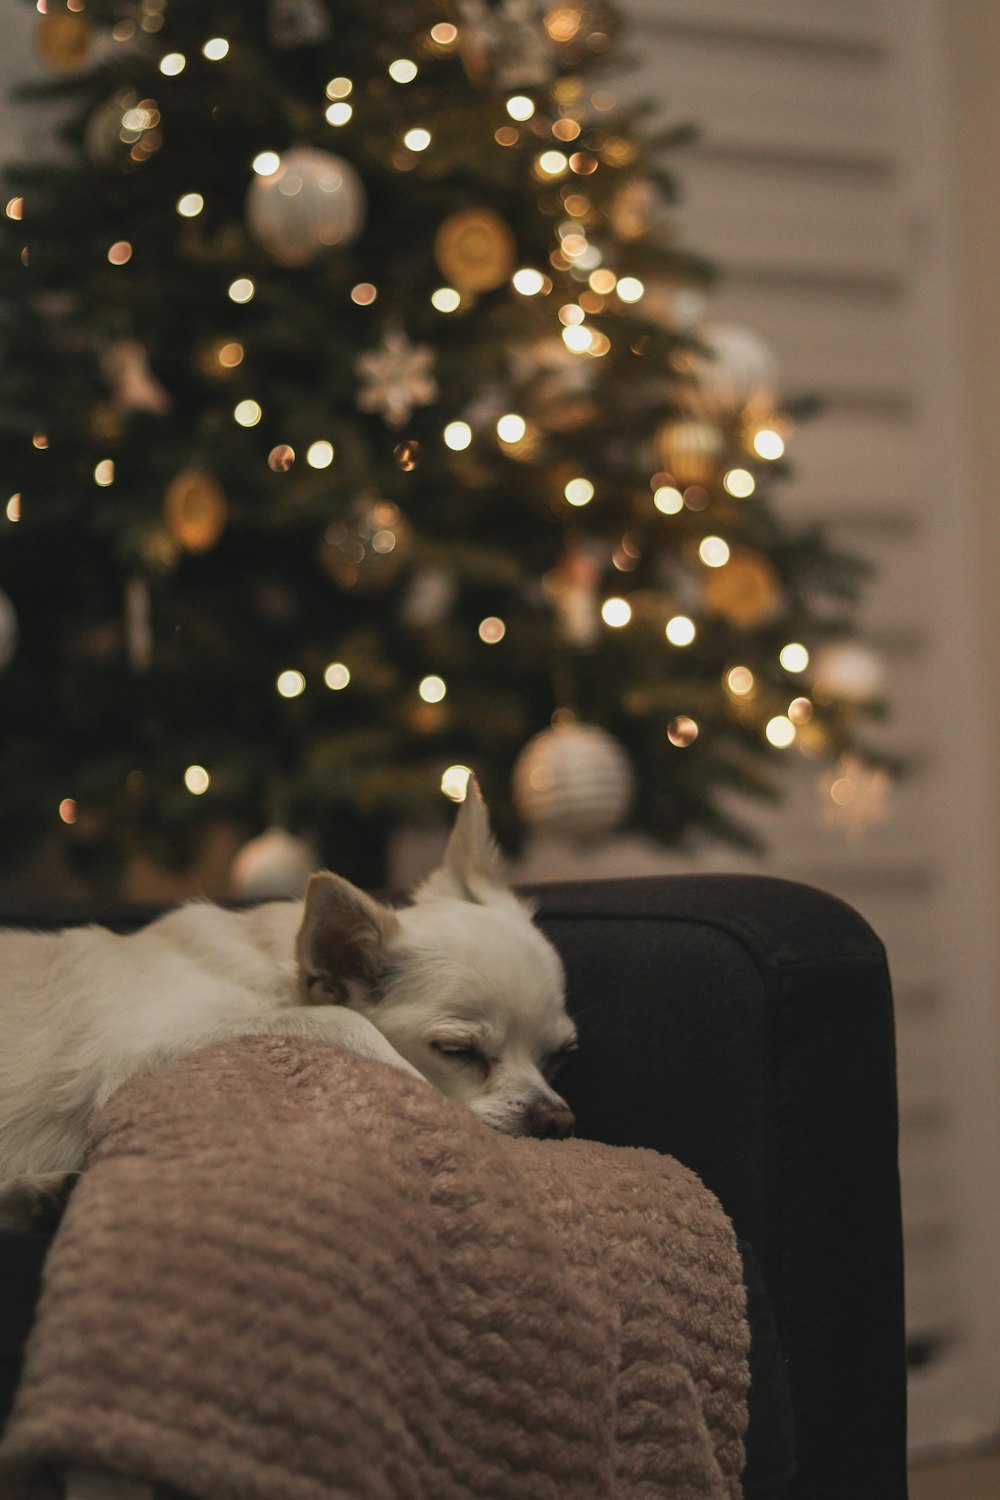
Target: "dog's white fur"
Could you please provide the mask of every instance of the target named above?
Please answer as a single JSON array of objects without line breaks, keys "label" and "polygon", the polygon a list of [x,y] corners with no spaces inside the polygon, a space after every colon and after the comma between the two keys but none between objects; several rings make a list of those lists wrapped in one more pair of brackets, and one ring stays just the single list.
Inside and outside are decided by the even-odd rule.
[{"label": "dog's white fur", "polygon": [[479,790],[471,781],[441,864],[400,911],[385,907],[341,877],[325,872],[313,877],[304,902],[274,902],[236,913],[208,903],[188,903],[126,937],[95,926],[52,933],[0,932],[0,1231],[25,1228],[82,1162],[86,1124],[91,1115],[130,1075],[155,1069],[225,1036],[261,1033],[297,1036],[345,1048],[421,1076],[497,1130],[510,1134],[567,1135],[573,1115],[549,1082],[557,1062],[576,1045],[574,1027],[565,1011],[561,960],[506,883]]}]

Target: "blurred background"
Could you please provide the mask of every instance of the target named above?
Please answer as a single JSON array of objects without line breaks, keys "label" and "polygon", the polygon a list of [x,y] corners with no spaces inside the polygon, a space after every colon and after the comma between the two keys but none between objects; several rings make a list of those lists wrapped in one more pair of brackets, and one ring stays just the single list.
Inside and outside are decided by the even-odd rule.
[{"label": "blurred background", "polygon": [[[743,626],[722,609],[717,661],[709,624],[698,642],[705,682],[691,669],[689,713],[670,700],[669,750],[719,744],[718,766],[738,766],[753,782],[750,731],[782,757],[779,801],[740,799],[739,821],[758,845],[726,838],[732,788],[721,770],[692,780],[683,820],[648,799],[642,735],[617,723],[607,741],[567,740],[590,720],[609,726],[578,686],[556,694],[556,720],[541,694],[534,717],[480,723],[484,778],[517,874],[524,879],[680,870],[753,870],[801,879],[840,894],[867,917],[889,949],[897,1006],[914,1454],[973,1447],[1000,1434],[1000,678],[996,476],[999,467],[1000,14],[987,0],[626,0],[620,67],[613,56],[600,88],[653,111],[622,123],[654,178],[660,154],[677,184],[662,264],[673,278],[669,345],[682,390],[672,390],[674,414],[705,420],[706,407],[687,410],[685,339],[742,329],[749,340],[729,377],[747,381],[739,430],[710,411],[727,444],[748,441],[744,417],[764,390],[754,430],[777,432],[789,447],[789,471],[768,500],[774,521],[764,542],[735,502],[729,535],[747,553],[772,559],[790,604]],[[148,901],[198,892],[249,895],[331,855],[295,820],[292,793],[277,793],[256,824],[236,815],[188,847],[186,865],[136,846],[118,890]],[[49,7],[0,0],[0,154],[26,171],[50,152],[61,98],[13,99],[12,87],[30,80],[66,82],[100,57],[75,57],[79,34],[38,33]],[[457,731],[436,750],[435,816],[422,816],[419,785],[402,799],[370,789],[366,808],[378,824],[382,865],[357,872],[404,885],[427,870],[447,833],[447,813],[480,760]],[[824,697],[822,672],[774,682],[785,703],[768,702],[765,665],[777,642],[822,639],[833,619],[796,580],[814,577],[783,531],[823,522],[827,546],[875,564],[873,575],[846,614],[838,612],[830,642],[840,650]],[[610,590],[575,531],[545,596],[569,633],[619,625],[596,607]],[[559,57],[555,79],[530,72],[501,77],[488,6],[430,6],[459,27],[477,28],[492,81],[468,71],[471,85],[530,103],[595,60]],[[386,432],[385,463],[405,475],[411,416],[432,400],[427,359],[410,369],[396,426],[384,374],[364,377],[372,400],[363,420]],[[107,377],[125,411],[154,419],[169,378],[145,350],[136,364],[133,329],[117,336],[118,373]],[[9,897],[70,898],[87,893],[85,866],[69,864],[49,847],[21,864],[7,857]],[[609,6],[510,7],[514,23],[525,31],[558,12],[591,34],[614,33]],[[698,519],[659,412],[654,493]],[[740,685],[728,679],[721,708],[707,695],[720,663],[757,670],[756,706],[732,717]],[[146,35],[153,45],[168,5],[98,6],[116,25],[160,17]],[[527,416],[544,429],[539,360],[514,389]],[[434,618],[443,572],[439,555],[408,606]],[[275,5],[286,27],[324,25],[325,6]],[[142,651],[148,597],[132,589],[131,664]],[[658,211],[635,203],[641,233],[615,223],[615,245],[645,238]],[[580,286],[599,333],[606,297],[593,271]],[[236,15],[231,5],[203,5],[205,37]],[[380,597],[365,600],[373,640],[387,627]],[[4,455],[4,497],[31,489]],[[748,742],[726,760],[722,712]],[[37,731],[24,717],[6,715],[4,742]],[[426,718],[443,677],[405,732],[437,732]],[[440,278],[474,301],[468,269]],[[415,348],[381,344],[396,373]],[[620,595],[639,613],[628,557]],[[517,405],[471,415],[491,423],[517,416]],[[610,675],[646,670],[628,657],[614,658]],[[286,33],[269,33],[275,56],[294,51]],[[543,270],[574,276],[574,252]],[[700,604],[677,603],[673,618],[698,618]],[[741,658],[724,631],[742,627],[746,646]],[[672,133],[686,122],[698,133],[680,148]],[[211,493],[194,496],[211,529]],[[481,668],[456,656],[456,680]],[[704,299],[689,315],[678,288]],[[517,700],[517,671],[497,701]],[[421,202],[420,171],[404,185]],[[350,92],[329,92],[325,104],[344,105]],[[826,736],[810,748],[813,715]],[[447,344],[437,372],[447,393]]]}]

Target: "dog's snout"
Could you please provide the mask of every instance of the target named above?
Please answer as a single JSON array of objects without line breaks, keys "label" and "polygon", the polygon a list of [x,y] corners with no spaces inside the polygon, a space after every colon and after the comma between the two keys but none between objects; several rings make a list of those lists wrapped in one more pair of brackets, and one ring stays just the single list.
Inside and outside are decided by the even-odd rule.
[{"label": "dog's snout", "polygon": [[526,1119],[529,1135],[536,1138],[547,1139],[561,1139],[572,1135],[576,1124],[574,1115],[567,1105],[560,1101],[541,1099],[533,1103],[527,1110]]}]

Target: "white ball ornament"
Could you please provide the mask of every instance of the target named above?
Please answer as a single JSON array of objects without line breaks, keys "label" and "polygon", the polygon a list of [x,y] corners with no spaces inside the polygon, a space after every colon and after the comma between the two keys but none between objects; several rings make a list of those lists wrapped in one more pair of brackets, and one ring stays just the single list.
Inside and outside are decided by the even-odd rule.
[{"label": "white ball ornament", "polygon": [[351,164],[335,154],[308,147],[297,147],[282,153],[276,170],[267,175],[256,175],[247,194],[246,211],[249,229],[255,238],[279,265],[291,267],[304,266],[328,249],[352,244],[364,224],[366,204],[362,181]]},{"label": "white ball ornament", "polygon": [[526,744],[518,756],[513,773],[513,800],[522,820],[538,829],[582,840],[593,840],[610,833],[622,823],[631,805],[636,783],[631,762],[619,742],[609,733],[593,725],[570,723],[542,731]]},{"label": "white ball ornament", "polygon": [[812,673],[815,696],[822,701],[838,700],[849,704],[864,706],[879,698],[884,690],[885,671],[882,660],[867,647],[856,642],[835,642],[820,649],[812,659]]},{"label": "white ball ornament", "polygon": [[244,845],[236,854],[231,869],[231,879],[236,896],[246,900],[297,899],[303,896],[309,877],[318,867],[319,862],[315,849],[307,842],[276,826],[267,829]]},{"label": "white ball ornament", "polygon": [[716,414],[742,414],[751,419],[763,420],[772,415],[777,401],[777,365],[771,350],[754,331],[733,324],[711,323],[701,331],[701,339],[711,352],[710,356],[698,361],[699,386],[708,409]]}]

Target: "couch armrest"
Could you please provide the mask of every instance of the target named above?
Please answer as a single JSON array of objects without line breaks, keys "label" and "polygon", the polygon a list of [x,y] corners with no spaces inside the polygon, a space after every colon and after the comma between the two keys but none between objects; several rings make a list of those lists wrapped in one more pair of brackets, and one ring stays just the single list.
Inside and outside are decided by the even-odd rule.
[{"label": "couch armrest", "polygon": [[765,877],[675,876],[533,887],[541,925],[562,952],[583,1043],[559,1083],[576,1111],[579,1133],[615,1144],[647,1146],[673,1154],[703,1176],[757,1254],[786,1360],[796,1428],[796,1500],[905,1500],[905,1368],[894,1039],[890,984],[883,947],[866,923],[846,905],[811,888]]}]

